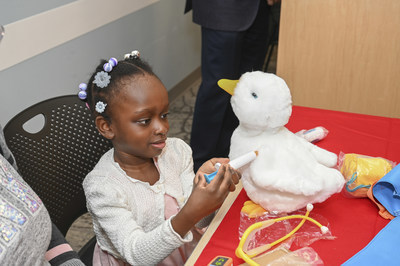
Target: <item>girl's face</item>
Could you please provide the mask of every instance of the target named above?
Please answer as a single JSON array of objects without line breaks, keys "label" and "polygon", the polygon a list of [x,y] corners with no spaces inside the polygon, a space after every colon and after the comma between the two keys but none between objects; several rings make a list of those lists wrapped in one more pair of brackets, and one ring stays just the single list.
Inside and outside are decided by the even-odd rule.
[{"label": "girl's face", "polygon": [[114,134],[112,141],[116,152],[143,158],[152,158],[159,155],[166,144],[167,135],[169,128],[168,118],[167,118],[169,106],[168,95],[167,90],[158,78],[147,74],[143,76],[138,76],[132,79],[128,79],[121,81],[125,87],[120,91],[118,96],[111,102],[111,121],[110,126]]}]

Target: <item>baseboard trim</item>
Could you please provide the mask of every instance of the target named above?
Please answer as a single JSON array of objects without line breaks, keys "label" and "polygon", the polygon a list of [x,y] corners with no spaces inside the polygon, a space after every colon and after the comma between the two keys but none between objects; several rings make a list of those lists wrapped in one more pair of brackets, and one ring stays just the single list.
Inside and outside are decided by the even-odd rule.
[{"label": "baseboard trim", "polygon": [[196,81],[201,78],[201,68],[199,67],[191,73],[185,78],[183,80],[173,87],[168,91],[169,99],[170,102],[174,101],[179,96],[189,87]]}]

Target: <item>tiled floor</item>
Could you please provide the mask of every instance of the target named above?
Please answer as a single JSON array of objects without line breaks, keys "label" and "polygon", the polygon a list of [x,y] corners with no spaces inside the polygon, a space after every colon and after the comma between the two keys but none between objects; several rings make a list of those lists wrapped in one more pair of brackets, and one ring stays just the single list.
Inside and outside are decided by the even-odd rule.
[{"label": "tiled floor", "polygon": [[[190,138],[190,133],[192,122],[192,117],[197,91],[202,80],[197,80],[180,95],[170,103],[170,114],[169,118],[170,126],[169,137],[177,137],[182,139],[189,144]],[[90,239],[94,236],[90,215],[86,214],[77,219],[71,227],[67,234],[67,240],[71,245],[73,249],[77,251]],[[273,51],[272,56],[267,69],[266,72],[272,73],[276,73],[276,59],[277,53],[276,48]]]}]

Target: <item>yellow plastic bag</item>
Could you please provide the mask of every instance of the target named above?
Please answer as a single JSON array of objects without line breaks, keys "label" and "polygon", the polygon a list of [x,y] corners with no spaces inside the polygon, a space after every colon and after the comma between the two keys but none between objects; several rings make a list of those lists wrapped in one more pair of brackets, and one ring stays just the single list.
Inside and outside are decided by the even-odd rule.
[{"label": "yellow plastic bag", "polygon": [[339,156],[339,168],[346,180],[344,192],[349,195],[355,197],[367,197],[367,192],[372,184],[380,179],[390,171],[395,165],[394,163],[386,159],[378,157],[373,157],[357,154],[351,153],[347,154],[341,153]]}]

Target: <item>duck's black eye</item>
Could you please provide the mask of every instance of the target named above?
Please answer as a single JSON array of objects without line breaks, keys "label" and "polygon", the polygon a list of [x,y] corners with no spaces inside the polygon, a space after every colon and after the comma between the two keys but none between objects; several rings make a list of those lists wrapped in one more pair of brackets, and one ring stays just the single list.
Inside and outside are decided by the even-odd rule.
[{"label": "duck's black eye", "polygon": [[254,97],[253,98],[257,99],[258,97],[256,93],[254,92],[253,92],[250,94]]}]

